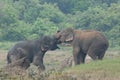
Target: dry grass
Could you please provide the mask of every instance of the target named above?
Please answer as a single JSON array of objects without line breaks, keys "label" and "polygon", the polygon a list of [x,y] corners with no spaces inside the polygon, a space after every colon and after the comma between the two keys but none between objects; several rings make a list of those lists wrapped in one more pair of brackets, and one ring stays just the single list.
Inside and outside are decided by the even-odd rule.
[{"label": "dry grass", "polygon": [[72,50],[66,49],[68,50],[63,49],[61,50],[51,51],[47,52],[44,58],[44,62],[46,67],[46,71],[41,73],[38,72],[37,67],[31,64],[31,67],[26,71],[21,69],[17,67],[18,68],[4,68],[3,70],[3,68],[6,64],[6,55],[7,51],[0,50],[0,80],[120,80],[120,76],[119,78],[120,72],[120,67],[119,69],[120,63],[120,51],[108,51],[103,61],[95,61],[89,62],[91,61],[90,57],[87,57],[86,62],[88,63],[73,67],[72,68],[68,68],[63,71],[60,70],[61,64],[64,60],[65,59],[71,56]]}]

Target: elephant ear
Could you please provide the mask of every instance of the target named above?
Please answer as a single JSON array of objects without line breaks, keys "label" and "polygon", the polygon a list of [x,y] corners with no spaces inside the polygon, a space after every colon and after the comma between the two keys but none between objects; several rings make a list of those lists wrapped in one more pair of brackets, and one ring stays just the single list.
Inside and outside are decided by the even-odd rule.
[{"label": "elephant ear", "polygon": [[65,40],[67,42],[73,41],[73,34],[72,33],[68,35]]},{"label": "elephant ear", "polygon": [[74,29],[72,28],[68,28],[66,29],[62,32],[66,34],[63,36],[67,37],[65,39],[66,42],[74,41],[73,40]]}]

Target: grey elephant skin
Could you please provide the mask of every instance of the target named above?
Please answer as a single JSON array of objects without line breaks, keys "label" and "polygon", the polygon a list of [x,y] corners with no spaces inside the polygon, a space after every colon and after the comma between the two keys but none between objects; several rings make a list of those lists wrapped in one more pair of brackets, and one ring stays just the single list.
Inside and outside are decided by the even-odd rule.
[{"label": "grey elephant skin", "polygon": [[37,66],[39,66],[37,67],[41,70],[45,70],[45,67],[43,63],[43,58],[46,52],[46,51],[50,50],[54,50],[59,48],[56,43],[56,39],[52,36],[53,37],[46,36],[44,36],[39,39],[33,40],[21,41],[15,44],[8,52],[7,56],[7,60],[8,64],[12,64],[12,66],[20,66],[22,68],[27,69],[30,65],[30,63],[32,63]]},{"label": "grey elephant skin", "polygon": [[76,65],[80,64],[85,62],[85,58],[87,54],[94,60],[98,59],[101,60],[102,60],[104,56],[106,51],[108,48],[109,44],[107,39],[101,32],[93,30],[76,30],[72,28],[69,28],[59,31],[54,35],[58,41],[57,43],[59,44],[62,43],[68,43],[72,44],[73,48],[73,56],[75,64]]}]

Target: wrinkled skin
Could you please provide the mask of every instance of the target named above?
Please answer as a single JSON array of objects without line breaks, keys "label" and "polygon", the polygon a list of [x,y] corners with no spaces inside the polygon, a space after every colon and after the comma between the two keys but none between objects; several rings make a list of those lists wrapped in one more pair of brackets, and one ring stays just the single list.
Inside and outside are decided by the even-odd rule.
[{"label": "wrinkled skin", "polygon": [[8,52],[7,56],[7,60],[8,64],[10,64],[12,66],[19,66],[25,69],[27,69],[30,65],[30,63],[32,63],[37,66],[39,66],[37,67],[41,70],[45,70],[45,67],[43,63],[43,60],[44,54],[47,52],[45,51],[58,49],[57,43],[56,43],[57,41],[54,37],[44,36],[42,38],[34,40],[26,41],[22,41],[15,44]]},{"label": "wrinkled skin", "polygon": [[58,40],[59,45],[61,43],[71,43],[73,47],[73,54],[75,65],[77,65],[85,62],[85,58],[87,54],[94,60],[98,59],[101,60],[102,60],[107,49],[109,45],[108,40],[106,38],[101,32],[92,30],[75,30],[71,28],[67,28],[67,29],[60,31],[58,31],[55,35],[55,36]]}]

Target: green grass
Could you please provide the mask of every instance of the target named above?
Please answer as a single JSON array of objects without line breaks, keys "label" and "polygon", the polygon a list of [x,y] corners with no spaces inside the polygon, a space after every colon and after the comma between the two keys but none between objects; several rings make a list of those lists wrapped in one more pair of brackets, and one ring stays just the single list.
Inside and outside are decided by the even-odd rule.
[{"label": "green grass", "polygon": [[0,50],[7,50],[11,48],[16,42],[2,41],[4,42],[0,42]]},{"label": "green grass", "polygon": [[[72,68],[69,69],[71,70],[81,70],[86,71],[84,70],[88,71],[86,70],[97,69],[110,70],[116,70],[114,71],[120,70],[120,58],[116,58],[118,59],[106,59],[99,61],[101,60],[95,61],[93,61],[87,64],[83,64],[76,66]],[[113,69],[114,68],[116,69]]]},{"label": "green grass", "polygon": [[120,46],[117,46],[113,47],[109,47],[108,50],[116,51],[120,50]]},{"label": "green grass", "polygon": [[[115,80],[113,79],[118,80],[120,80],[120,76],[119,78],[120,72],[120,58],[114,59],[116,58],[112,59],[105,59],[101,61],[94,61],[87,64],[83,64],[70,68],[68,68],[64,71],[66,72],[70,72],[68,73],[74,75],[78,76],[78,80],[83,80],[80,78],[84,78],[83,77],[87,80],[92,80],[93,79],[94,80],[98,79],[96,80],[102,79],[100,80],[105,80],[109,79],[110,80]],[[89,79],[87,78],[91,77],[91,79]]]}]

